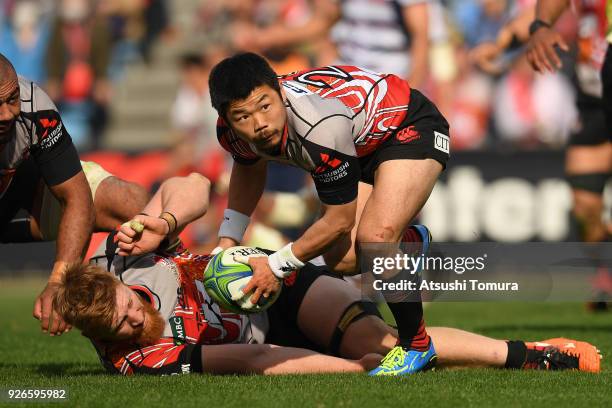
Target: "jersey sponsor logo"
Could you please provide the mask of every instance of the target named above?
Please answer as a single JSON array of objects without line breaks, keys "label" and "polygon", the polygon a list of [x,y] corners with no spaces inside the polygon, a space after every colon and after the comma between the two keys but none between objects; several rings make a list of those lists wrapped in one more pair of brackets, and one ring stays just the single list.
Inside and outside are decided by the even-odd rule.
[{"label": "jersey sponsor logo", "polygon": [[60,121],[58,126],[53,129],[50,134],[48,133],[49,129],[45,129],[42,137],[41,135],[40,147],[43,149],[48,149],[55,145],[60,138],[62,137],[63,133],[63,125]]},{"label": "jersey sponsor logo", "polygon": [[330,171],[320,174],[313,174],[313,178],[317,181],[323,183],[328,183],[336,181],[347,176],[348,174],[349,162],[345,162],[338,167]]},{"label": "jersey sponsor logo", "polygon": [[441,151],[447,154],[450,154],[450,141],[448,136],[443,134],[436,131],[434,131],[434,146],[436,149]]},{"label": "jersey sponsor logo", "polygon": [[40,120],[40,124],[44,130],[42,136],[41,134],[41,139],[44,139],[47,135],[49,131],[49,129],[55,128],[56,124],[57,126],[58,120],[56,119],[51,119],[43,118],[41,119]]},{"label": "jersey sponsor logo", "polygon": [[315,169],[315,173],[318,174],[322,173],[330,168],[333,169],[337,168],[342,162],[339,159],[335,158],[331,159],[329,154],[324,153],[320,153],[320,156],[323,163],[320,165]]},{"label": "jersey sponsor logo", "polygon": [[403,144],[412,142],[412,141],[420,139],[421,136],[419,132],[416,130],[414,125],[412,125],[398,131],[396,135],[396,139]]},{"label": "jersey sponsor logo", "polygon": [[56,144],[63,134],[63,129],[64,127],[57,111],[51,110],[37,111],[36,118],[36,131],[39,141],[40,148],[45,149],[51,148],[52,146]]},{"label": "jersey sponsor logo", "polygon": [[186,339],[185,336],[185,330],[184,321],[182,317],[178,316],[172,316],[169,320],[170,325],[173,335],[175,345],[180,345],[184,344]]}]

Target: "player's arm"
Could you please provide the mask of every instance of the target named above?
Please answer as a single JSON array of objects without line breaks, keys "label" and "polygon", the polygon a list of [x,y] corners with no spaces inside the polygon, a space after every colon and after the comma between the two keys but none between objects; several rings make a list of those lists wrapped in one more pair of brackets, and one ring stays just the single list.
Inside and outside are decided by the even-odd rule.
[{"label": "player's arm", "polygon": [[219,232],[219,239],[218,246],[222,248],[226,248],[240,244],[243,235],[250,221],[250,217],[257,205],[263,193],[267,175],[267,161],[260,159],[252,164],[242,164],[236,161],[234,162],[230,179],[228,198],[228,207],[224,214],[224,219]]},{"label": "player's arm", "polygon": [[340,9],[337,3],[332,0],[315,0],[313,7],[313,15],[305,24],[295,27],[289,27],[283,24],[279,24],[257,31],[250,40],[256,48],[265,49],[280,47],[289,47],[303,44],[326,34],[337,21],[340,17]]},{"label": "player's arm", "polygon": [[356,217],[357,201],[356,199],[348,203],[336,205],[329,205],[323,204],[322,209],[323,215],[309,228],[304,233],[299,239],[295,241],[292,247],[293,253],[298,259],[309,260],[327,251],[339,238],[345,234],[350,233],[355,223]]},{"label": "player's arm", "polygon": [[428,4],[425,2],[403,6],[402,13],[405,24],[410,33],[411,39],[410,53],[411,63],[411,70],[408,80],[411,86],[418,89],[423,83],[427,74],[428,66],[429,38],[428,9]]},{"label": "player's arm", "polygon": [[56,256],[52,271],[46,287],[35,302],[34,317],[41,319],[41,329],[52,335],[60,335],[70,328],[53,309],[52,300],[63,275],[70,264],[81,262],[85,254],[93,229],[95,214],[90,189],[83,171],[81,171],[70,179],[57,185],[48,187],[63,207],[63,211],[60,221],[56,246]]},{"label": "player's arm", "polygon": [[41,329],[57,336],[70,328],[53,309],[52,300],[65,269],[68,264],[82,261],[93,229],[95,216],[91,191],[81,166],[77,152],[56,108],[47,95],[37,87],[34,87],[35,112],[23,114],[33,122],[36,141],[31,147],[31,154],[38,167],[44,181],[63,207],[58,233],[55,262],[47,286],[35,301],[33,313],[34,317],[41,320]]},{"label": "player's arm", "polygon": [[470,51],[470,58],[484,71],[488,73],[495,74],[500,73],[504,67],[495,60],[504,52],[523,46],[529,40],[529,26],[535,18],[535,7],[528,7],[522,11],[514,18],[503,26],[500,30],[494,42],[483,42]]},{"label": "player's arm", "polygon": [[302,140],[302,145],[312,162],[311,175],[325,211],[322,217],[316,222],[297,240],[288,244],[267,257],[252,257],[239,261],[247,263],[253,268],[253,276],[249,282],[242,290],[245,295],[253,291],[251,302],[255,305],[261,296],[268,297],[279,289],[278,279],[286,277],[295,270],[302,268],[308,260],[324,253],[341,235],[350,231],[355,222],[357,194],[361,171],[352,136],[352,122],[349,116],[342,114],[335,114],[322,119],[309,133],[309,137]]},{"label": "player's arm", "polygon": [[170,244],[174,243],[185,226],[204,215],[208,209],[209,201],[210,183],[208,179],[197,173],[192,173],[185,177],[174,177],[164,181],[158,190],[140,214],[134,217],[132,221],[137,221],[145,228],[141,231],[135,230],[132,222],[124,223],[117,235],[118,244],[120,249],[119,254],[123,256],[132,255],[137,255],[154,251],[166,240]]},{"label": "player's arm", "polygon": [[559,33],[556,32],[552,27],[559,17],[569,6],[571,0],[538,0],[536,6],[535,19],[531,30],[531,36],[528,43],[527,57],[530,63],[535,70],[541,72],[548,71],[552,72],[561,67],[561,61],[558,56],[555,48],[558,47],[566,52],[570,49]]}]

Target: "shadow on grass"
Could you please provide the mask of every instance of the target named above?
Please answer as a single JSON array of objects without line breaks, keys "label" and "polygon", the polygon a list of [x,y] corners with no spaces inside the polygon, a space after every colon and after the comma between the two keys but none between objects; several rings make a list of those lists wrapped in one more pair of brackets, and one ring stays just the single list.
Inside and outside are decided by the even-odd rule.
[{"label": "shadow on grass", "polygon": [[556,332],[561,335],[563,331],[571,331],[598,332],[612,333],[612,325],[587,325],[565,324],[553,325],[531,324],[510,324],[506,325],[491,325],[476,327],[475,331],[480,332],[501,330],[500,331],[522,330],[545,331]]},{"label": "shadow on grass", "polygon": [[38,374],[44,377],[84,376],[93,375],[99,375],[108,374],[102,367],[80,363],[57,363],[27,364],[14,364],[0,363],[0,370],[14,370],[27,371]]}]

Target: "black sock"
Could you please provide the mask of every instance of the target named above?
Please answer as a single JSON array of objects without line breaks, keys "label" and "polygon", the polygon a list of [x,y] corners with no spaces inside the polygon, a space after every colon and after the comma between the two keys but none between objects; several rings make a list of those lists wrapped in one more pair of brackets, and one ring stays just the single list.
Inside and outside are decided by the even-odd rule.
[{"label": "black sock", "polygon": [[427,334],[423,320],[423,311],[421,302],[397,302],[393,303],[387,303],[396,321],[399,338],[399,345],[407,349],[411,348],[424,351],[428,348],[430,340]]},{"label": "black sock", "polygon": [[504,368],[515,369],[519,369],[523,368],[523,366],[527,359],[527,348],[524,342],[519,340],[513,341],[507,341],[508,351],[507,357]]}]

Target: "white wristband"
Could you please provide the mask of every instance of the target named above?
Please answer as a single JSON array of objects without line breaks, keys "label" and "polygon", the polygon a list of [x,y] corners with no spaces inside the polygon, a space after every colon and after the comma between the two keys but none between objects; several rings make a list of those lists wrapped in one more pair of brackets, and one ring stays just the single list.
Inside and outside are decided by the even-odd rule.
[{"label": "white wristband", "polygon": [[284,278],[290,274],[295,270],[302,268],[305,264],[297,258],[295,256],[291,250],[293,243],[290,243],[279,250],[268,256],[268,263],[273,273],[280,279]]},{"label": "white wristband", "polygon": [[218,237],[227,237],[233,239],[238,243],[242,242],[243,236],[250,222],[250,217],[232,209],[226,209],[224,212],[224,219],[220,227]]}]

